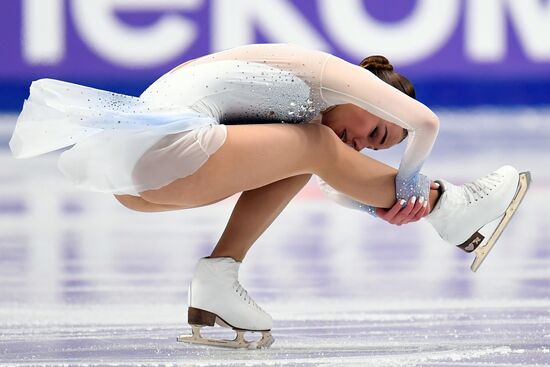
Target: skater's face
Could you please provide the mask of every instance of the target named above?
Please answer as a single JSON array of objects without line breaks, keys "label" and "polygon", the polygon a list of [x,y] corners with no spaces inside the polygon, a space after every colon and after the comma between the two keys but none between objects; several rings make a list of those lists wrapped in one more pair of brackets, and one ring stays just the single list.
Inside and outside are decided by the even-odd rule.
[{"label": "skater's face", "polygon": [[342,141],[353,148],[358,151],[367,148],[376,150],[389,148],[401,142],[407,135],[407,131],[397,125],[384,120],[357,106],[352,104],[338,105],[324,113],[323,113],[321,122],[332,129]]}]

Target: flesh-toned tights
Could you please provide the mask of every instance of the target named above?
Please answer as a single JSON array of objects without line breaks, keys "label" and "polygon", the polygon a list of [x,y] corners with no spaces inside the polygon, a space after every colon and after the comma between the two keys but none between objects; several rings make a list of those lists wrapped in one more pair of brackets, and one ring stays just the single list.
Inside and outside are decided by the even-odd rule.
[{"label": "flesh-toned tights", "polygon": [[[252,245],[314,174],[319,176],[334,188],[362,202],[376,207],[389,208],[395,203],[395,178],[397,170],[358,152],[341,142],[332,129],[320,124],[291,125],[287,124],[269,124],[265,125],[241,125],[229,126],[226,141],[194,175],[177,180],[159,189],[141,192],[140,197],[128,195],[116,195],[117,199],[124,205],[134,210],[151,212],[183,209],[209,205],[242,191],[226,228],[211,256],[230,256],[241,262]],[[432,208],[437,196],[437,191],[432,191],[430,197]]]}]

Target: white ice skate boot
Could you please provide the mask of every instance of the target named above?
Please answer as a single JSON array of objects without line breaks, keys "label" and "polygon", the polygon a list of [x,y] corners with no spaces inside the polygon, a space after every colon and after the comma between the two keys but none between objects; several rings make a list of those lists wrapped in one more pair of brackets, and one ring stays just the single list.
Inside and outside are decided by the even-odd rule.
[{"label": "white ice skate boot", "polygon": [[[241,263],[229,257],[221,257],[219,258],[204,258],[199,260],[189,290],[188,322],[192,327],[192,336],[178,336],[178,341],[199,344],[238,348],[247,348],[252,349],[269,347],[274,341],[270,331],[272,324],[272,318],[253,301],[238,281],[238,271]],[[214,326],[214,324],[230,328],[236,331],[237,335],[234,340],[220,340],[203,338],[200,333],[200,329],[205,326]],[[246,331],[255,331],[263,333],[261,339],[257,341],[248,341],[243,337]]]},{"label": "white ice skate boot", "polygon": [[[445,181],[439,181],[443,192],[433,210],[426,218],[433,226],[442,238],[448,242],[457,246],[467,252],[475,252],[476,257],[470,268],[475,272],[479,267],[512,217],[523,198],[529,186],[531,179],[529,172],[518,173],[516,169],[510,166],[504,166],[487,176],[461,186],[457,186]],[[487,234],[487,240],[482,233],[485,226],[498,221],[491,234]]]}]

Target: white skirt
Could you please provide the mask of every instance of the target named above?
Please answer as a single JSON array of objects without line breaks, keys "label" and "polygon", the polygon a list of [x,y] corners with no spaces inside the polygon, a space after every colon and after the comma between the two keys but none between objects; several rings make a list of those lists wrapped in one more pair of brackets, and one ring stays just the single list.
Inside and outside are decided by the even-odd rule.
[{"label": "white skirt", "polygon": [[89,190],[117,194],[137,195],[141,192],[162,187],[175,180],[193,174],[224,143],[227,133],[226,127],[210,116],[187,107],[162,106],[143,99],[114,93],[50,79],[43,79],[32,83],[29,98],[25,103],[9,144],[15,158],[27,158],[71,146],[60,155],[58,166],[62,173],[78,187]]}]

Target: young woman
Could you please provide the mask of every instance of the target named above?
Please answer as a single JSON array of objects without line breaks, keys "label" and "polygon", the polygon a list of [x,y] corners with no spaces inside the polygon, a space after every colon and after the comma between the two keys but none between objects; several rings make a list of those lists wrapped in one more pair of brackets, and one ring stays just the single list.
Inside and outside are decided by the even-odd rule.
[{"label": "young woman", "polygon": [[[439,128],[439,121],[435,114],[415,99],[414,89],[408,80],[396,72],[384,57],[369,57],[357,66],[326,53],[284,44],[265,44],[244,46],[205,56],[177,67],[150,85],[139,98],[117,94],[53,80],[40,80],[32,84],[31,93],[18,120],[10,145],[14,156],[24,158],[75,145],[60,155],[59,169],[81,188],[111,193],[127,208],[142,211],[178,210],[208,205],[242,192],[221,238],[210,257],[199,260],[189,291],[188,321],[193,327],[193,335],[185,341],[235,346],[269,346],[273,341],[270,332],[273,320],[247,294],[238,281],[238,269],[249,248],[314,174],[320,177],[322,190],[343,205],[365,210],[397,225],[416,221],[425,216],[443,238],[467,251],[485,249],[481,261],[492,246],[478,230],[518,203],[527,187],[528,177],[507,166],[469,184],[457,187],[442,180],[435,184],[419,172],[430,152]],[[407,136],[409,141],[398,171],[359,152],[364,148],[385,149],[400,143]],[[201,338],[199,328],[216,323],[238,330],[236,341],[217,341]],[[263,331],[263,338],[257,343],[246,342],[243,331]],[[509,214],[500,227],[505,228]],[[519,184],[522,194],[516,195]]]}]

